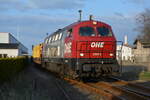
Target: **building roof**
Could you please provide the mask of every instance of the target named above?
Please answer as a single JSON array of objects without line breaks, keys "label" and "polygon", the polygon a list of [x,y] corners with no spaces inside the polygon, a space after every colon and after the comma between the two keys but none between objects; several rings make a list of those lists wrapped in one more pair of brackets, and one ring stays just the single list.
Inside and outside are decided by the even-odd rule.
[{"label": "building roof", "polygon": [[8,43],[0,43],[0,49],[18,49],[19,44],[15,43],[10,43],[12,44]]},{"label": "building roof", "polygon": [[133,48],[133,46],[127,44],[124,44],[122,45],[130,48]]},{"label": "building roof", "polygon": [[142,39],[137,39],[134,41],[134,45],[136,45],[138,41],[143,45],[143,48],[150,48],[150,41],[149,41]]},{"label": "building roof", "polygon": [[135,45],[137,42],[138,41],[142,43],[143,44],[150,44],[150,41],[149,41],[142,39],[136,39],[134,42]]},{"label": "building roof", "polygon": [[[7,43],[12,44],[16,44],[16,43],[20,46],[22,50],[27,52],[28,50],[28,48],[26,47],[18,40],[10,33],[8,32],[0,32],[0,44],[2,44],[6,43],[7,45]],[[8,48],[9,48],[9,47],[8,46]]]}]

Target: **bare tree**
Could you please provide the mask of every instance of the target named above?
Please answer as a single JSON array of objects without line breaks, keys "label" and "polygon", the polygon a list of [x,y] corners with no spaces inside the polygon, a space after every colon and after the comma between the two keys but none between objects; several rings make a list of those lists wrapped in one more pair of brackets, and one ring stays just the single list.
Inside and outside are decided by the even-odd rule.
[{"label": "bare tree", "polygon": [[146,9],[145,11],[138,16],[137,21],[139,23],[140,23],[138,28],[140,32],[139,37],[138,35],[138,39],[143,39],[148,42],[150,42],[150,9]]}]

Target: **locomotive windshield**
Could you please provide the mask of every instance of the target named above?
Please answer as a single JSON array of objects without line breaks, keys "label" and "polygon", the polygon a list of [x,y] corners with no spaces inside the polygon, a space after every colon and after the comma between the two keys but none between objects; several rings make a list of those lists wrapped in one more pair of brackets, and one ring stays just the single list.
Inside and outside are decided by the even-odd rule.
[{"label": "locomotive windshield", "polygon": [[95,33],[94,28],[90,27],[80,27],[79,34],[82,36],[95,36]]},{"label": "locomotive windshield", "polygon": [[97,27],[98,35],[103,36],[112,36],[112,32],[109,28],[103,27]]}]

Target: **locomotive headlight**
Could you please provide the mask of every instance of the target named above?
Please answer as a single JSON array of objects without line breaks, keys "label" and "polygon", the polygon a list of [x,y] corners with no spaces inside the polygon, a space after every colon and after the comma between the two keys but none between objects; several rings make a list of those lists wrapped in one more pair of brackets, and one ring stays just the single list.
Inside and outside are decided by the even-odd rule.
[{"label": "locomotive headlight", "polygon": [[98,23],[95,21],[93,21],[93,24],[96,25]]},{"label": "locomotive headlight", "polygon": [[80,56],[84,56],[84,54],[82,53],[80,53]]},{"label": "locomotive headlight", "polygon": [[113,53],[110,53],[110,56],[113,56]]}]

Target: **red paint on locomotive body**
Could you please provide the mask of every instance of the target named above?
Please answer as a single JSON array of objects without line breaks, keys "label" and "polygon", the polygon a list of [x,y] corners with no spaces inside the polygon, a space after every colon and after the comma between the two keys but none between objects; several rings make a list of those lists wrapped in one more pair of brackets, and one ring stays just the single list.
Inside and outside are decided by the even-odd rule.
[{"label": "red paint on locomotive body", "polygon": [[102,22],[96,21],[90,20],[92,21],[85,21],[79,22],[73,25],[71,25],[72,30],[72,34],[64,40],[65,42],[64,58],[111,58],[116,59],[116,39],[112,31],[111,26]]}]

